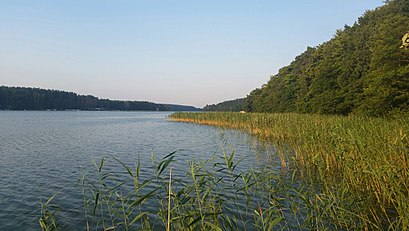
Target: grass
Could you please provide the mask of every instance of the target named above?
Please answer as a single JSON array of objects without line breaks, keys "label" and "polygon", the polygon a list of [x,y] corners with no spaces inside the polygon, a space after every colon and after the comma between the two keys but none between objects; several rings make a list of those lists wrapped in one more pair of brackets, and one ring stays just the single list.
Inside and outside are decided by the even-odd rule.
[{"label": "grass", "polygon": [[[228,153],[224,151],[222,155],[218,156],[214,155],[211,159],[200,162],[187,161],[188,170],[183,177],[172,175],[172,164],[177,153],[173,152],[158,161],[152,153],[152,166],[144,166],[143,171],[139,160],[134,167],[130,167],[116,157],[106,156],[99,161],[94,163],[95,170],[84,175],[78,182],[83,191],[84,211],[84,222],[83,226],[85,230],[256,230],[270,230],[282,227],[284,223],[280,224],[284,217],[280,209],[284,205],[278,204],[273,207],[268,205],[273,199],[271,192],[271,182],[278,181],[279,177],[276,173],[267,170],[240,172],[238,165],[239,161],[234,161],[234,151]],[[54,210],[57,206],[49,207],[50,202],[54,199],[55,195],[42,206],[40,221],[42,230],[56,230],[60,227],[58,213],[62,209]],[[114,172],[109,170],[108,164],[115,164],[122,167],[123,172]]]},{"label": "grass", "polygon": [[275,145],[283,168],[291,171],[307,185],[320,185],[316,192],[309,190],[300,190],[293,195],[286,195],[286,201],[291,197],[297,197],[297,202],[290,208],[293,213],[304,210],[305,214],[294,219],[299,219],[300,225],[307,224],[312,228],[321,227],[345,229],[363,229],[370,230],[377,229],[408,230],[409,224],[409,136],[409,118],[393,119],[372,118],[355,116],[344,117],[338,116],[287,114],[227,113],[181,113],[171,114],[170,119],[174,121],[188,122],[243,130]]}]

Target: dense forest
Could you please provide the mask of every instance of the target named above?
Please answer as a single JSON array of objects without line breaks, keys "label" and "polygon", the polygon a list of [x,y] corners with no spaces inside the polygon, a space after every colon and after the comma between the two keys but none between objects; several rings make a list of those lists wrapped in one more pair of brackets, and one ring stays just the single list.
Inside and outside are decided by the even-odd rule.
[{"label": "dense forest", "polygon": [[243,110],[243,106],[245,102],[245,98],[238,98],[240,99],[231,100],[222,102],[217,104],[207,105],[202,109],[205,111],[237,111],[235,112],[241,111]]},{"label": "dense forest", "polygon": [[338,29],[332,39],[316,47],[309,47],[289,65],[280,69],[278,73],[270,78],[268,83],[250,93],[242,105],[243,110],[254,112],[289,112],[345,115],[350,114],[364,114],[374,116],[387,116],[393,114],[409,113],[409,50],[401,48],[402,38],[409,30],[409,0],[391,0],[374,10],[368,11],[351,26],[345,25],[343,29]]},{"label": "dense forest", "polygon": [[143,101],[124,101],[101,99],[91,95],[79,95],[75,93],[55,90],[48,90],[36,88],[10,87],[0,86],[0,110],[113,110],[136,111],[197,111],[197,108],[190,106],[167,104],[160,104]]}]

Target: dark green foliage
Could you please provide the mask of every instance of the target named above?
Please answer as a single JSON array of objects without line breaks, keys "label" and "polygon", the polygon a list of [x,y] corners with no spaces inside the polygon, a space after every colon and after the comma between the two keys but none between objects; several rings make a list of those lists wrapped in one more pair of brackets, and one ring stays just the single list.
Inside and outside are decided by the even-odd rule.
[{"label": "dark green foliage", "polygon": [[77,95],[76,93],[53,90],[48,90],[36,88],[8,87],[4,86],[0,86],[0,110],[116,110],[133,111],[137,110],[156,111],[196,111],[199,109],[189,106],[165,104],[159,104],[143,101],[123,101],[103,99],[99,99],[91,95]]},{"label": "dark green foliage", "polygon": [[247,111],[262,112],[290,112],[332,114],[340,114],[344,115],[354,113],[376,116],[387,116],[393,114],[405,113],[409,111],[409,50],[399,48],[402,43],[402,37],[409,29],[409,0],[395,0],[388,2],[383,6],[371,11],[367,11],[353,26],[345,26],[342,30],[338,30],[332,39],[314,48],[308,47],[306,51],[297,57],[290,65],[280,69],[278,74],[271,77],[270,81],[259,89],[254,90],[247,98],[245,107]]},{"label": "dark green foliage", "polygon": [[225,101],[221,103],[209,105],[207,105],[204,107],[204,111],[236,111],[236,112],[244,110],[244,106],[245,102],[246,99],[242,98],[238,98],[233,100]]}]

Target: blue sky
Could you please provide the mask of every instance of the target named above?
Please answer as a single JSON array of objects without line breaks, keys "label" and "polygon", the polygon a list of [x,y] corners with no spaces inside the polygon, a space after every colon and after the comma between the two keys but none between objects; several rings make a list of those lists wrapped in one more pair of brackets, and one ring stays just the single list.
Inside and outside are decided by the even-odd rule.
[{"label": "blue sky", "polygon": [[198,1],[174,0],[35,0],[1,0],[0,5],[0,85],[35,87],[71,91],[81,94],[91,94],[101,98],[128,100],[144,100],[162,103],[173,103],[191,105],[202,107],[206,105],[245,96],[252,90],[267,82],[280,68],[288,64],[308,46],[316,46],[332,38],[338,28],[352,24],[367,10],[371,10],[383,4],[381,0],[317,0],[313,1],[289,0],[283,1],[247,0],[207,0]]}]

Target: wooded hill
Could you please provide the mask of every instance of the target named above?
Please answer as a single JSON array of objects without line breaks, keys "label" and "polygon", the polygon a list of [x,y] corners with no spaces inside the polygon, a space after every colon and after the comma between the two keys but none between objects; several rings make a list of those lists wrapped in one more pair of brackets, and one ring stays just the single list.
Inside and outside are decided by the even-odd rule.
[{"label": "wooded hill", "polygon": [[191,106],[187,106],[170,104],[160,104],[144,101],[125,101],[101,99],[91,95],[79,95],[75,93],[55,90],[48,90],[36,88],[10,87],[0,86],[0,110],[113,110],[136,111],[196,111],[200,109]]},{"label": "wooded hill", "polygon": [[253,91],[248,95],[243,106],[244,110],[254,112],[290,112],[328,114],[364,114],[374,116],[384,116],[409,112],[409,50],[399,48],[402,44],[402,38],[409,30],[409,0],[392,0],[374,10],[368,11],[351,26],[345,25],[343,29],[338,29],[332,39],[316,47],[309,47],[289,65],[280,69],[277,75],[271,76],[270,80],[260,88]]},{"label": "wooded hill", "polygon": [[246,99],[244,98],[238,98],[240,99],[231,100],[222,102],[217,104],[207,105],[202,109],[205,111],[234,111],[236,112],[241,111],[243,110],[243,106],[245,102]]}]

